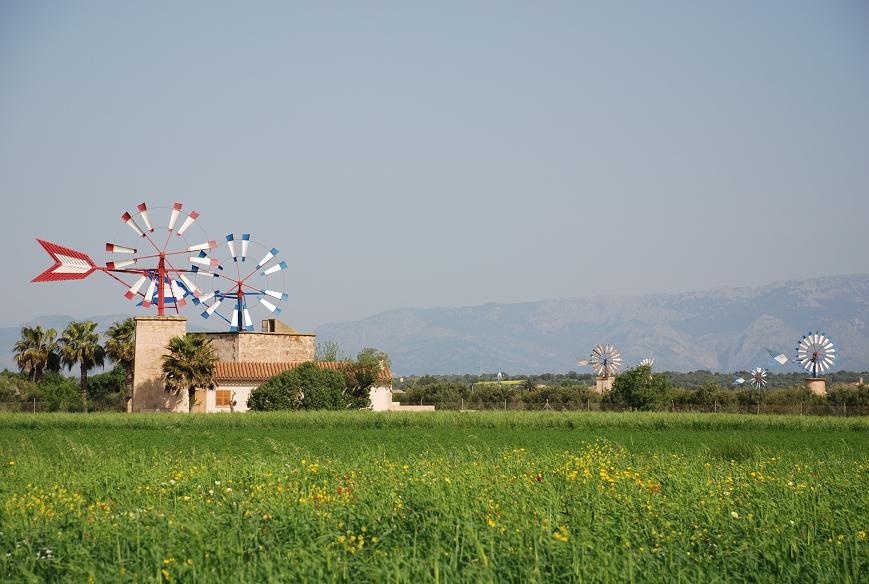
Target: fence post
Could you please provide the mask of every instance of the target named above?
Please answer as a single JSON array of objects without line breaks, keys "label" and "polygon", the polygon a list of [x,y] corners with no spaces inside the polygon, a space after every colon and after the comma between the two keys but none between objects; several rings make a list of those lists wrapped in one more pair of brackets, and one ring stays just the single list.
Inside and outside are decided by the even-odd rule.
[{"label": "fence post", "polygon": [[507,399],[504,399],[504,411],[507,411]]},{"label": "fence post", "polygon": [[758,402],[757,407],[757,413],[759,416],[760,412],[760,402]]},{"label": "fence post", "polygon": [[803,405],[801,401],[800,403],[800,416],[804,415],[803,414]]},{"label": "fence post", "polygon": [[36,399],[34,396],[33,403],[33,413],[36,413]]},{"label": "fence post", "polygon": [[464,409],[464,399],[462,396],[461,400],[460,411],[463,411]]}]

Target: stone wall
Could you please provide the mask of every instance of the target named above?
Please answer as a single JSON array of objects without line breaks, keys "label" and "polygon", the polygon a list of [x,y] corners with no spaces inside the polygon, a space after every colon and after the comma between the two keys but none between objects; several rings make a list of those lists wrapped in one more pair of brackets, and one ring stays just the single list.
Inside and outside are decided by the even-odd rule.
[{"label": "stone wall", "polygon": [[316,335],[310,334],[286,333],[280,332],[248,332],[244,333],[213,332],[204,334],[210,339],[217,352],[219,360],[230,362],[296,362],[314,360]]},{"label": "stone wall", "polygon": [[613,386],[614,377],[596,377],[595,391],[598,393],[605,393],[611,391]]},{"label": "stone wall", "polygon": [[182,316],[148,316],[135,318],[136,327],[135,360],[132,397],[130,411],[137,412],[172,411],[187,412],[187,394],[175,396],[165,392],[162,377],[162,356],[167,353],[167,347],[172,337],[186,335],[187,318]]},{"label": "stone wall", "polygon": [[825,396],[827,392],[826,391],[826,382],[825,378],[805,378],[805,386],[808,391],[813,394],[821,396]]}]

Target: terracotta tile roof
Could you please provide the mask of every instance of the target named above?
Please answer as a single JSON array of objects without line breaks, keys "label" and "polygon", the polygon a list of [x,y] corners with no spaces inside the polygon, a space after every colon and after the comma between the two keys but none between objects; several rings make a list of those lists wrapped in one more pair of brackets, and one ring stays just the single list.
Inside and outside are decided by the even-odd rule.
[{"label": "terracotta tile roof", "polygon": [[[218,361],[216,364],[214,377],[216,381],[259,381],[263,382],[281,373],[301,365],[303,361],[283,362],[230,362]],[[344,367],[344,362],[334,362],[314,361],[322,369],[339,370]],[[384,369],[381,376],[380,381],[391,381],[392,377],[390,369]]]}]

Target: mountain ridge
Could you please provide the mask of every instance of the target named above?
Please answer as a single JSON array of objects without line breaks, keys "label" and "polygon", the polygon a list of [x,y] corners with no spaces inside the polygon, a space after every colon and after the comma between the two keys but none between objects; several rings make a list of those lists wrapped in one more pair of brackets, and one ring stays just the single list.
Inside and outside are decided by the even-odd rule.
[{"label": "mountain ridge", "polygon": [[515,303],[487,303],[475,306],[391,309],[357,321],[324,324],[316,329],[321,341],[332,340],[351,353],[370,345],[390,353],[394,371],[400,374],[423,373],[458,373],[500,370],[527,373],[568,370],[597,343],[616,343],[630,365],[649,355],[656,358],[656,368],[676,370],[710,369],[721,372],[767,365],[766,346],[790,354],[800,336],[809,330],[824,329],[839,343],[842,357],[836,368],[863,369],[869,367],[869,336],[864,326],[869,317],[869,274],[853,274],[830,277],[780,281],[756,287],[723,287],[679,293],[629,294],[558,298]]}]

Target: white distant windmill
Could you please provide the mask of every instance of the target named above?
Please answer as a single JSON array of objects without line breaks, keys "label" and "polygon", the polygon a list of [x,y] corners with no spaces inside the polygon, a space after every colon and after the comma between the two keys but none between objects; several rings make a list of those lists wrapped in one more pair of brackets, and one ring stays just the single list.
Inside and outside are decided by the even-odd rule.
[{"label": "white distant windmill", "polygon": [[836,358],[836,350],[833,343],[825,334],[821,333],[815,332],[803,336],[796,349],[796,360],[802,367],[814,377],[817,377],[831,368]]},{"label": "white distant windmill", "polygon": [[650,368],[651,369],[655,362],[654,358],[647,357],[640,361],[639,366],[646,366]]},{"label": "white distant windmill", "polygon": [[620,371],[622,360],[620,353],[614,345],[605,345],[601,344],[594,347],[589,358],[577,361],[578,366],[591,366],[594,370],[597,376],[596,383],[596,391],[603,393],[611,389],[614,376]]},{"label": "white distant windmill", "polygon": [[750,385],[756,389],[765,389],[767,385],[767,370],[757,367],[750,372],[750,376],[749,381]]},{"label": "white distant windmill", "polygon": [[818,376],[831,368],[836,359],[836,349],[832,341],[823,333],[816,332],[803,335],[796,349],[796,361],[812,376],[806,380],[806,386],[809,391],[822,395],[826,393],[826,381]]}]

